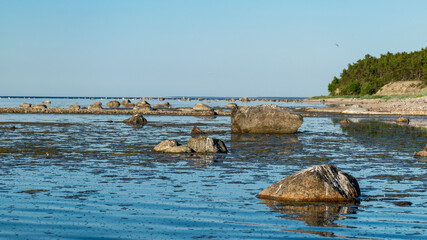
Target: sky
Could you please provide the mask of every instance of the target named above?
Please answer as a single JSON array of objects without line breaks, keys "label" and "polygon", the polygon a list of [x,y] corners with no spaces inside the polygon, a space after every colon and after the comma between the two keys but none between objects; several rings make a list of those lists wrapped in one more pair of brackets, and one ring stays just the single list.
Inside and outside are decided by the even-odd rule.
[{"label": "sky", "polygon": [[0,96],[107,96],[157,97],[178,96],[258,97],[307,97],[328,94],[327,85],[349,65],[368,54],[378,57],[383,53],[412,52],[427,47],[427,0],[393,0],[323,1],[249,0],[53,0],[0,0]]}]

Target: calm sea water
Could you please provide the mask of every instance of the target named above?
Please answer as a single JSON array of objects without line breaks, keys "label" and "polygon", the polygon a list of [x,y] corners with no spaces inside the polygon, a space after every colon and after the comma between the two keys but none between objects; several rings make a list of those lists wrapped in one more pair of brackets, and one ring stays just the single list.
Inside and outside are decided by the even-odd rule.
[{"label": "calm sea water", "polygon": [[[427,239],[427,159],[412,156],[427,144],[427,131],[415,128],[386,124],[361,118],[359,123],[343,127],[337,123],[340,119],[325,117],[307,117],[296,135],[242,135],[230,134],[230,117],[203,118],[186,116],[145,116],[149,123],[141,128],[134,128],[121,122],[129,116],[122,115],[78,115],[0,114],[0,239],[253,239],[344,238],[367,239]],[[357,178],[363,194],[358,204],[289,204],[255,198],[258,192],[284,177],[307,167],[328,162]],[[230,152],[226,154],[165,154],[152,152],[152,148],[163,139],[175,139],[184,144],[191,137],[189,133],[195,124],[203,130],[225,131],[210,136],[223,140]],[[54,99],[51,105],[66,106],[76,103],[86,105],[78,100],[60,99],[62,103],[56,103]],[[12,103],[2,97],[0,106],[19,104],[24,100],[19,99]],[[296,107],[295,103],[278,103],[283,106]],[[196,104],[177,101],[171,105]],[[225,102],[211,102],[211,106]],[[6,129],[13,125],[15,130]]]}]

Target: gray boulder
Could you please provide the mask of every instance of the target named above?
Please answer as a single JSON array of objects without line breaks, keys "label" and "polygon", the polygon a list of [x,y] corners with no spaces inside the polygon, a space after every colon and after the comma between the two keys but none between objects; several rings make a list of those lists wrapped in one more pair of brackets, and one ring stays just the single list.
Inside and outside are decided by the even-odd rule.
[{"label": "gray boulder", "polygon": [[164,140],[154,147],[153,150],[157,152],[174,153],[189,153],[193,152],[192,149],[187,146],[181,145],[175,140]]},{"label": "gray boulder", "polygon": [[327,164],[325,165],[318,165],[295,173],[275,183],[262,191],[257,196],[261,198],[275,199],[284,201],[313,202],[349,202],[356,201],[360,194],[359,186],[357,180],[352,176],[343,172],[332,165]]},{"label": "gray boulder", "polygon": [[133,125],[143,125],[147,123],[147,121],[143,116],[139,114],[136,114],[131,117],[123,121],[125,123]]},{"label": "gray boulder", "polygon": [[268,134],[284,134],[295,133],[302,124],[303,122],[303,117],[292,110],[287,108],[271,104],[263,104],[265,105],[251,106],[246,106],[233,108],[231,115],[231,133],[245,133]]},{"label": "gray boulder", "polygon": [[199,136],[191,138],[188,142],[188,147],[189,147],[194,151],[198,153],[227,153],[228,151],[225,145],[221,140],[208,137],[203,135],[199,135]]}]

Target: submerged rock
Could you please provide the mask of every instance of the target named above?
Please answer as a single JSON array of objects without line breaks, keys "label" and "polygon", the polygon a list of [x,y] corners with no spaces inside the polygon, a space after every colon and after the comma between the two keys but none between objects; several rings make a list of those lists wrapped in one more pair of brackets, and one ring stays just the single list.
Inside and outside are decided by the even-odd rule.
[{"label": "submerged rock", "polygon": [[262,191],[258,195],[259,198],[267,198],[295,202],[293,201],[304,202],[348,202],[355,201],[360,195],[360,190],[357,180],[352,176],[344,172],[331,165],[328,164],[324,165],[317,165],[293,174],[275,183]]},{"label": "submerged rock", "polygon": [[109,107],[112,108],[119,108],[120,106],[120,102],[116,101],[117,100],[113,100],[107,103],[108,108]]},{"label": "submerged rock", "polygon": [[199,153],[227,153],[228,151],[225,145],[221,140],[217,139],[216,139],[202,135],[199,136],[191,138],[188,142],[188,146],[196,152]]},{"label": "submerged rock", "polygon": [[139,114],[136,114],[131,117],[123,121],[125,123],[133,125],[143,125],[147,123],[147,121],[143,116]]},{"label": "submerged rock", "polygon": [[291,133],[295,133],[303,122],[303,117],[292,110],[287,108],[271,104],[265,104],[263,105],[238,107],[234,108],[231,114],[231,133],[258,133],[262,134]]},{"label": "submerged rock", "polygon": [[194,105],[193,108],[194,110],[205,111],[212,111],[213,109],[213,108],[205,104],[201,103],[198,103]]}]

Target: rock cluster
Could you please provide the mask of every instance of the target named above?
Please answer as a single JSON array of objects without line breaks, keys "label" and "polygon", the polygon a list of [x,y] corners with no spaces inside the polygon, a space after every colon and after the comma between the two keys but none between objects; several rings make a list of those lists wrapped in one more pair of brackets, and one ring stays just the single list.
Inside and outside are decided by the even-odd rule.
[{"label": "rock cluster", "polygon": [[188,146],[181,145],[175,140],[165,140],[161,142],[152,149],[157,152],[174,153],[188,153],[192,152],[201,153],[227,153],[228,151],[225,145],[221,140],[209,137],[202,135],[192,138],[187,142]]},{"label": "rock cluster", "polygon": [[327,164],[325,165],[317,165],[293,174],[275,183],[262,191],[258,195],[258,197],[263,198],[275,199],[285,201],[296,202],[347,202],[356,201],[360,194],[359,186],[357,180],[352,176],[344,172],[331,165]]},{"label": "rock cluster", "polygon": [[292,110],[287,108],[271,104],[263,104],[265,105],[251,106],[246,106],[233,108],[231,115],[231,133],[248,133],[271,134],[282,134],[295,133],[302,124],[303,123],[303,119],[301,115],[296,113]]}]

